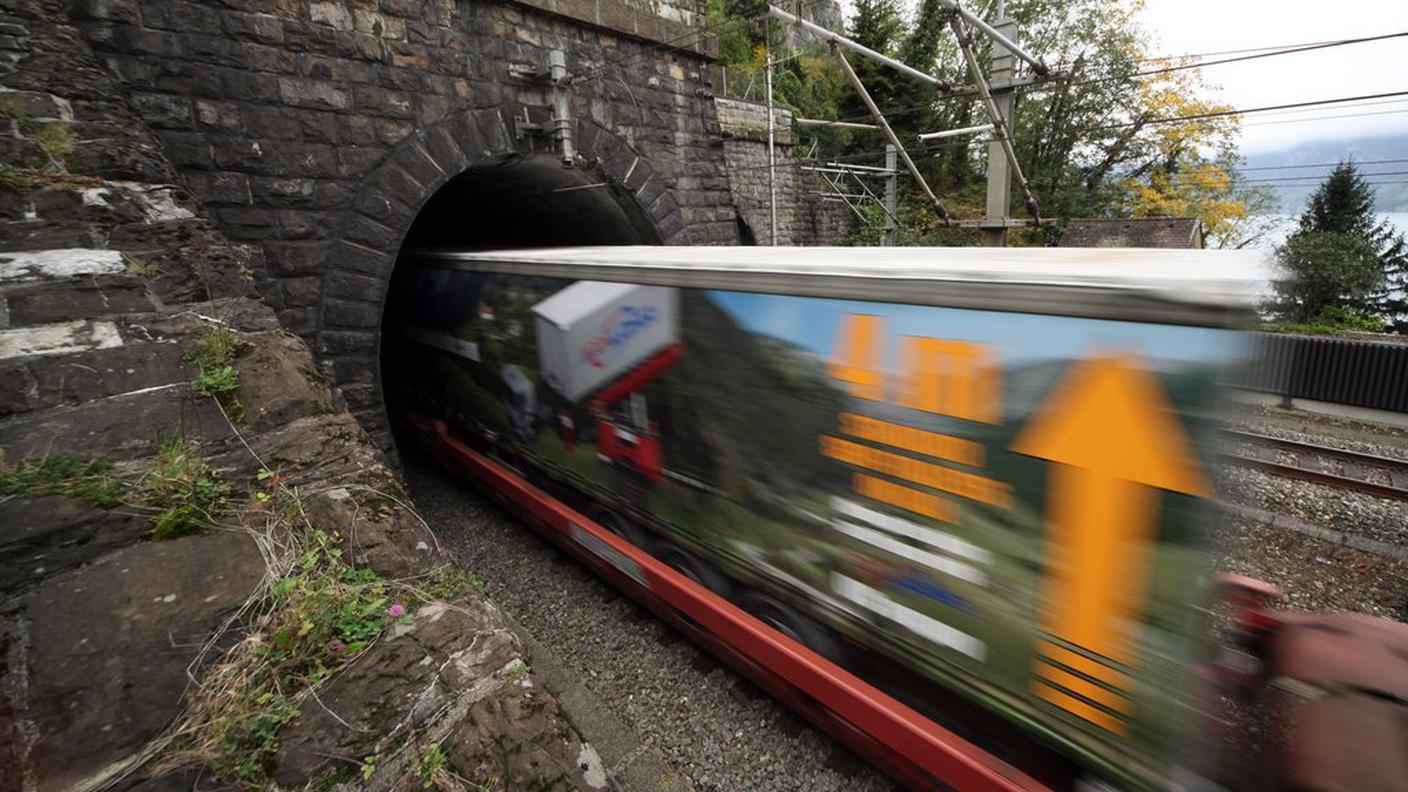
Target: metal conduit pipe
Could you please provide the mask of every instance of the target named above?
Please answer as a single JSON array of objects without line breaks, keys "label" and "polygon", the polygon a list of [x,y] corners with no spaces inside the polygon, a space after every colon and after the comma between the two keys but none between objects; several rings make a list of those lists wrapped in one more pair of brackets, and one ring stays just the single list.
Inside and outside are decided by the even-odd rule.
[{"label": "metal conduit pipe", "polygon": [[1030,64],[1038,75],[1047,75],[1050,70],[1044,62],[1024,49],[984,20],[964,9],[957,0],[938,0],[941,4],[947,7],[1018,57]]},{"label": "metal conduit pipe", "polygon": [[796,25],[815,34],[833,44],[856,52],[900,71],[905,74],[933,85],[944,91],[950,90],[950,84],[901,62],[862,45],[854,41],[774,6],[769,5],[768,10],[770,15],[790,24]]},{"label": "metal conduit pipe", "polygon": [[861,123],[815,119],[795,118],[795,122],[798,126],[805,127],[818,127],[851,129],[874,130],[879,130],[878,125]]},{"label": "metal conduit pipe", "polygon": [[929,186],[879,109],[871,96],[843,53],[837,50],[836,55],[848,78],[879,125],[886,137],[906,166],[908,170],[922,190],[933,204],[941,220],[947,225],[952,225],[952,221],[946,208]]},{"label": "metal conduit pipe", "polygon": [[930,140],[953,137],[990,131],[994,129],[994,125],[990,124],[977,125],[968,127],[918,134],[918,140],[922,142]]}]

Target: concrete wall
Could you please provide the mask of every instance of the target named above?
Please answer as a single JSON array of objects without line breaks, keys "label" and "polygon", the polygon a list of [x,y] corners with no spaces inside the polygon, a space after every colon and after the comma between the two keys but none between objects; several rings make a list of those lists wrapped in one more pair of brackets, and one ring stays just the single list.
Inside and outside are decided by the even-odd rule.
[{"label": "concrete wall", "polygon": [[[258,274],[261,290],[287,327],[310,339],[352,410],[372,428],[381,419],[376,380],[376,329],[384,286],[405,231],[423,203],[455,173],[553,147],[545,136],[519,132],[517,120],[547,123],[549,95],[543,84],[513,76],[513,66],[545,66],[549,49],[566,50],[569,70],[581,76],[571,93],[582,168],[625,187],[669,244],[734,244],[738,238],[715,114],[704,75],[706,36],[681,39],[678,31],[703,23],[702,3],[625,4],[609,14],[578,4],[531,0],[527,3],[396,0],[369,3],[316,0],[241,0],[218,5],[172,0],[77,0],[70,12],[108,68],[117,75],[184,179],[228,236],[263,246],[268,270]],[[661,23],[644,24],[649,9]],[[324,343],[333,330],[338,343]],[[581,21],[598,14],[602,23]]]}]

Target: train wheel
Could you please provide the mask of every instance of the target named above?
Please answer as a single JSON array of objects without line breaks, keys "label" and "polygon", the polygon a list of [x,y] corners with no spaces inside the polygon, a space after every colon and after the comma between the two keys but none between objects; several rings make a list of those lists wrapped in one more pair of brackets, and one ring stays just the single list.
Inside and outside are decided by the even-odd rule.
[{"label": "train wheel", "polygon": [[648,535],[638,526],[607,508],[597,506],[590,509],[585,512],[588,517],[612,533],[626,540],[638,548],[645,549],[647,545]]},{"label": "train wheel", "polygon": [[667,542],[658,542],[652,549],[652,555],[676,571],[722,597],[727,598],[732,587],[731,581],[711,565],[685,550]]},{"label": "train wheel", "polygon": [[738,596],[737,604],[746,611],[788,637],[804,645],[835,663],[844,665],[847,657],[844,644],[832,631],[777,599],[763,593],[749,590]]}]

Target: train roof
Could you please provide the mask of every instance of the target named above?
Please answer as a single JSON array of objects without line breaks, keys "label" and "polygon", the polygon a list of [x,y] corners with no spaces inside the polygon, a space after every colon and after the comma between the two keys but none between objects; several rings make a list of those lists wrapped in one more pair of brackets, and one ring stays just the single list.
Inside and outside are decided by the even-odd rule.
[{"label": "train roof", "polygon": [[1264,254],[1254,251],[1081,248],[935,248],[598,246],[487,251],[409,250],[409,257],[422,263],[450,268],[510,272],[568,278],[861,299],[1129,320],[1219,325],[1242,323],[1253,305],[1267,294],[1271,268]]}]

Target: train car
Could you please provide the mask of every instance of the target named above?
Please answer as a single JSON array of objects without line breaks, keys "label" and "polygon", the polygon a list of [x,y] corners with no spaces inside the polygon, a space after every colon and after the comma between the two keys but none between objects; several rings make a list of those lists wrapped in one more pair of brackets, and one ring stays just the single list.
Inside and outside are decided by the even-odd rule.
[{"label": "train car", "polygon": [[464,466],[625,586],[670,602],[713,648],[825,704],[833,733],[854,729],[874,744],[868,756],[899,755],[900,777],[918,787],[1093,785],[1155,789],[1196,777],[1200,741],[1195,670],[1203,659],[1214,423],[1223,373],[1240,358],[1249,296],[1265,279],[1255,254],[1224,251],[602,247],[488,252],[409,251],[398,265],[384,322],[383,377],[396,416],[459,455]]}]

